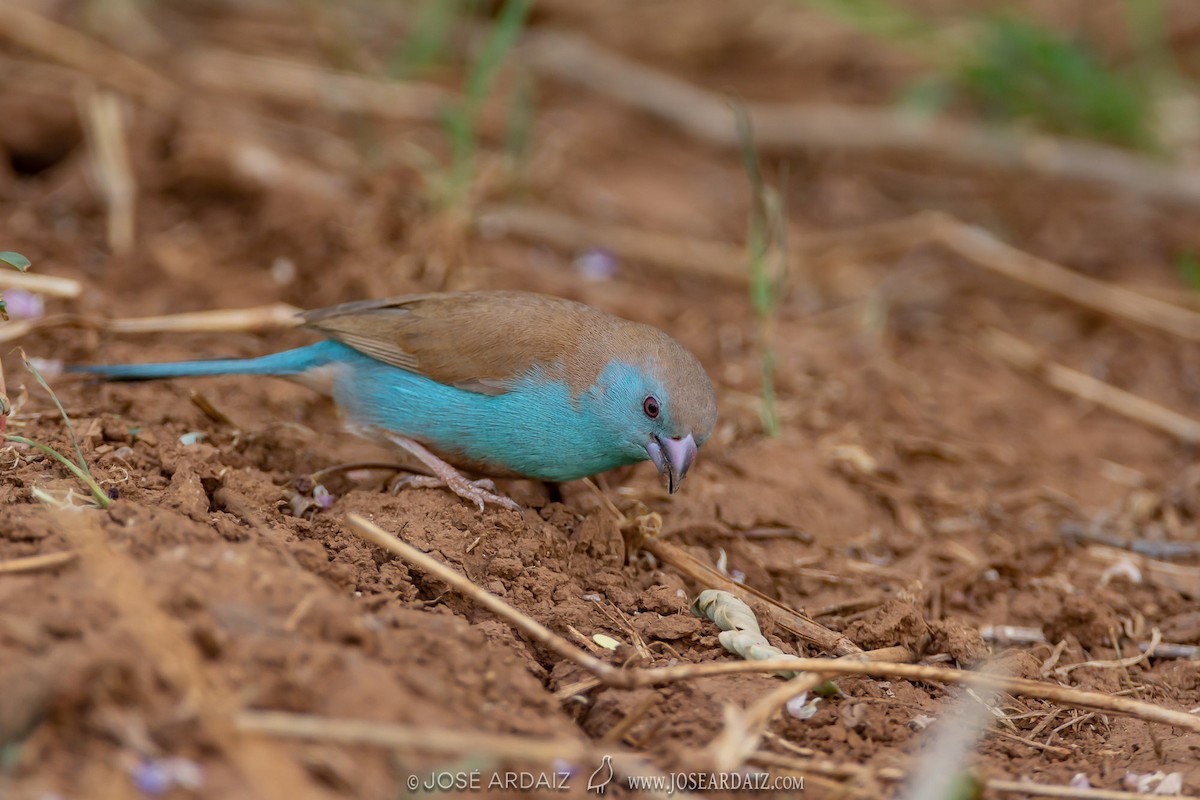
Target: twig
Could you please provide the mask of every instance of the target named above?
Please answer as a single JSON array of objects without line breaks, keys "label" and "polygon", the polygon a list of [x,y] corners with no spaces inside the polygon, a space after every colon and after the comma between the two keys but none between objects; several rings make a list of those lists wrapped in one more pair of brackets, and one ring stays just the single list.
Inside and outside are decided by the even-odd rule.
[{"label": "twig", "polygon": [[52,569],[70,563],[78,557],[74,551],[62,551],[64,552],[53,553],[7,560],[0,562],[0,574],[17,574]]},{"label": "twig", "polygon": [[332,110],[399,120],[435,120],[439,112],[454,98],[451,93],[435,85],[396,81],[334,71],[303,62],[253,56],[215,49],[203,49],[185,58],[185,72],[191,81],[208,88],[237,92],[308,108],[316,106]]},{"label": "twig", "polygon": [[475,225],[484,236],[509,235],[528,240],[546,243],[567,251],[579,251],[592,247],[601,247],[624,260],[648,264],[676,272],[710,278],[742,286],[748,283],[748,275],[744,267],[745,255],[741,248],[717,241],[680,236],[577,218],[551,210],[533,207],[509,205],[484,206],[475,216]]},{"label": "twig", "polygon": [[[755,764],[792,770],[800,774],[810,774],[814,773],[837,778],[872,778],[892,783],[903,781],[907,776],[905,771],[894,767],[873,768],[851,763],[836,762],[826,759],[796,757],[761,751],[752,756],[750,761]],[[1029,781],[1012,781],[996,779],[985,779],[984,784],[987,789],[997,792],[1043,797],[1074,798],[1078,800],[1151,800],[1154,796],[1141,793],[1100,789],[1078,789],[1066,786],[1034,783]],[[1178,796],[1182,800],[1200,800],[1194,796]]]},{"label": "twig", "polygon": [[82,294],[83,286],[79,281],[68,278],[28,272],[20,272],[6,269],[0,272],[0,289],[17,288],[33,293],[68,299],[76,298]]},{"label": "twig", "polygon": [[651,694],[646,697],[632,709],[619,721],[605,732],[598,740],[602,743],[619,743],[640,719],[652,708],[664,698],[655,694]]},{"label": "twig", "polygon": [[1026,626],[992,625],[985,625],[980,628],[981,638],[985,641],[1003,644],[1034,644],[1046,642],[1045,636],[1041,628]]},{"label": "twig", "polygon": [[783,671],[782,670],[830,675],[859,675],[871,677],[941,682],[965,685],[978,689],[997,689],[1011,694],[1057,702],[1078,707],[1125,715],[1200,732],[1200,716],[1144,702],[1097,692],[1090,692],[1037,681],[922,665],[863,660],[860,655],[859,660],[845,659],[811,659],[720,662],[628,671],[620,675],[615,686],[633,688],[724,674]]},{"label": "twig", "polygon": [[[1101,789],[1077,789],[1072,787],[1038,784],[1026,781],[1011,781],[995,779],[988,779],[985,784],[988,789],[998,792],[1014,794],[1022,794],[1043,797],[1072,798],[1079,800],[1154,800],[1162,795],[1151,795],[1143,793]],[[1188,795],[1173,795],[1180,800],[1200,800],[1200,797]]]},{"label": "twig", "polygon": [[562,761],[590,768],[589,760],[599,766],[602,756],[609,756],[616,772],[626,775],[653,776],[662,774],[644,758],[609,746],[601,748],[583,739],[562,737],[542,738],[512,734],[496,734],[361,720],[329,718],[315,715],[277,711],[243,711],[235,717],[234,724],[239,732],[291,739],[299,739],[411,751],[452,754],[482,753],[501,759],[547,763]]},{"label": "twig", "polygon": [[[792,254],[795,259],[818,260],[839,252],[897,252],[935,243],[985,269],[1098,312],[1132,321],[1191,340],[1200,341],[1200,313],[1086,276],[1003,243],[989,233],[940,212],[925,211],[903,219],[840,231],[809,234],[799,239]],[[499,205],[484,207],[475,220],[482,233],[507,234],[573,251],[600,245],[621,258],[745,286],[749,276],[738,267],[741,251],[721,241],[678,236],[577,218],[538,208]]]},{"label": "twig", "polygon": [[827,652],[840,656],[863,652],[860,648],[843,635],[821,625],[805,615],[787,607],[752,588],[734,582],[727,576],[699,561],[682,549],[657,537],[646,537],[639,545],[664,562],[670,565],[701,586],[707,588],[719,588],[729,592],[746,602],[765,606],[777,624],[786,630]]},{"label": "twig", "polygon": [[285,303],[275,303],[266,305],[240,309],[224,309],[149,317],[106,320],[98,323],[102,329],[117,333],[204,332],[229,332],[294,327],[300,323],[300,309]]},{"label": "twig", "polygon": [[991,735],[1011,741],[1019,743],[1029,748],[1045,752],[1054,753],[1061,756],[1068,756],[1075,752],[1068,748],[1047,744],[1036,741],[1031,737],[1024,737],[1013,734],[1006,731],[995,729],[989,729],[987,732]]},{"label": "twig", "polygon": [[1148,585],[1171,589],[1191,599],[1200,599],[1200,567],[1178,564],[1149,558],[1143,555],[1097,545],[1092,545],[1087,548],[1087,554],[1108,561],[1132,563],[1141,572],[1143,580]]},{"label": "twig", "polygon": [[1063,666],[1056,668],[1053,672],[1056,677],[1064,677],[1076,669],[1087,667],[1102,669],[1122,669],[1139,664],[1156,654],[1157,649],[1161,643],[1161,631],[1157,628],[1153,628],[1151,640],[1144,649],[1139,647],[1139,653],[1133,656],[1111,660],[1091,660]]},{"label": "twig", "polygon": [[283,302],[244,309],[227,309],[138,318],[102,319],[72,315],[58,315],[37,320],[20,320],[0,325],[0,342],[15,340],[37,329],[73,326],[117,333],[233,332],[294,327],[301,323],[298,309]]},{"label": "twig", "polygon": [[[425,571],[508,622],[542,645],[585,669],[609,687],[631,689],[722,674],[789,671],[829,675],[840,674],[962,684],[978,689],[995,690],[1082,707],[1126,715],[1200,732],[1200,716],[1122,697],[1073,689],[1036,681],[928,666],[867,660],[875,654],[858,652],[854,658],[824,659],[802,658],[696,664],[660,668],[620,670],[573,646],[565,639],[470,581],[464,576],[356,514],[349,514],[346,522],[356,534]],[[897,648],[886,648],[879,653],[891,658]],[[788,683],[793,684],[805,679],[798,678]]]},{"label": "twig", "polygon": [[[1200,172],[1192,168],[1158,163],[1109,146],[1050,136],[998,132],[990,128],[942,119],[927,119],[895,110],[816,103],[799,105],[752,104],[746,109],[754,125],[758,147],[766,152],[818,148],[834,150],[903,153],[957,162],[970,167],[1032,173],[1054,178],[1095,183],[1137,195],[1192,204],[1200,203]],[[559,31],[544,30],[527,36],[518,54],[533,71],[591,89],[672,124],[694,137],[721,147],[734,148],[738,143],[733,113],[724,97],[595,45],[587,39]]]},{"label": "twig", "polygon": [[466,731],[360,720],[328,718],[315,715],[277,711],[243,711],[236,716],[235,725],[240,732],[266,734],[278,737],[303,739],[439,753],[459,753],[482,752],[502,758],[525,759],[547,762],[557,759],[576,761],[590,754],[593,749],[588,741],[563,737],[539,738],[508,734],[493,734],[470,730]]},{"label": "twig", "polygon": [[249,794],[274,800],[323,797],[312,778],[280,747],[273,742],[240,736],[233,719],[241,709],[241,695],[224,681],[219,672],[208,668],[183,622],[163,610],[146,584],[139,564],[128,553],[111,547],[94,515],[71,515],[69,521],[63,517],[51,517],[55,528],[80,555],[80,562],[90,585],[103,594],[98,598],[113,608],[121,623],[133,636],[143,657],[149,660],[158,678],[176,695],[179,713],[193,719],[192,725],[223,754],[245,780]]},{"label": "twig", "polygon": [[1060,364],[1043,360],[1036,347],[1012,335],[997,329],[988,329],[982,341],[986,348],[1015,367],[1039,376],[1054,388],[1093,403],[1157,429],[1189,444],[1200,443],[1200,422],[1139,396]]},{"label": "twig", "polygon": [[1122,536],[1104,531],[1096,522],[1088,524],[1073,520],[1067,520],[1059,524],[1058,533],[1065,539],[1085,543],[1101,544],[1107,547],[1124,549],[1137,554],[1159,559],[1174,559],[1193,558],[1200,555],[1200,542],[1192,541],[1163,541]]},{"label": "twig", "polygon": [[1085,276],[1054,263],[1037,257],[1002,242],[990,233],[938,212],[926,212],[913,218],[914,228],[927,227],[929,238],[976,264],[1014,280],[1062,297],[1084,307],[1120,318],[1125,318],[1194,341],[1200,341],[1200,313]]},{"label": "twig", "polygon": [[0,3],[0,36],[16,44],[77,70],[93,79],[113,88],[140,98],[152,106],[166,109],[180,94],[175,85],[140,62],[96,40],[13,3]]},{"label": "twig", "polygon": [[133,247],[135,235],[135,211],[137,187],[132,168],[120,99],[112,92],[98,91],[89,94],[81,103],[80,113],[91,153],[94,176],[106,208],[107,238],[109,246],[114,254],[123,255]]},{"label": "twig", "polygon": [[349,514],[346,518],[348,525],[355,534],[439,579],[477,604],[497,615],[537,642],[561,657],[577,664],[607,683],[620,680],[620,670],[573,646],[562,637],[473,583],[467,578],[409,544],[399,539],[358,514]]}]

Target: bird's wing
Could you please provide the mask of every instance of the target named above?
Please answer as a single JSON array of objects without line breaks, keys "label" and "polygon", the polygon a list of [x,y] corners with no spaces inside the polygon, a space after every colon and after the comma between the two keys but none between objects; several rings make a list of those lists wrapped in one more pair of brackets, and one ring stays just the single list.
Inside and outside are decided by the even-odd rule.
[{"label": "bird's wing", "polygon": [[555,298],[517,292],[464,292],[417,295],[345,304],[305,313],[305,326],[380,361],[448,385],[488,394],[505,393],[513,381],[536,367],[553,373],[584,334],[603,324],[605,316],[583,305]]}]

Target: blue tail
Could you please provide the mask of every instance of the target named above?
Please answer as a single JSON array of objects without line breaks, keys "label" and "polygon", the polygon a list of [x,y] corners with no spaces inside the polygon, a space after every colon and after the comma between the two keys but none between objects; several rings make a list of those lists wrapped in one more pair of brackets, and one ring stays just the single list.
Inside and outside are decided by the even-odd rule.
[{"label": "blue tail", "polygon": [[332,362],[346,360],[349,354],[358,355],[356,351],[334,341],[324,341],[310,346],[250,359],[226,359],[148,364],[75,366],[68,367],[68,371],[95,375],[112,381],[129,381],[223,375],[262,375],[286,377],[302,374],[312,369]]}]

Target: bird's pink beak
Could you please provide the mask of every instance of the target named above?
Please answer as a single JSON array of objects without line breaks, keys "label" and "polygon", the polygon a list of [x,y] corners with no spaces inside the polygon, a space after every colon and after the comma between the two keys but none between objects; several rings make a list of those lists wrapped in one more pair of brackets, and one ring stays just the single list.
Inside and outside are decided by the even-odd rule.
[{"label": "bird's pink beak", "polygon": [[661,438],[654,435],[646,448],[650,458],[665,482],[669,493],[675,493],[696,457],[697,449],[693,436],[689,433],[686,437],[676,438]]}]

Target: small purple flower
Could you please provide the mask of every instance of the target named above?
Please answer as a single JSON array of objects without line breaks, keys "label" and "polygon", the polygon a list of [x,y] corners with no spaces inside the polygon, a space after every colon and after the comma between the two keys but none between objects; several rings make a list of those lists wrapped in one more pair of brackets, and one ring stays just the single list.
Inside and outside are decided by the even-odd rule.
[{"label": "small purple flower", "polygon": [[163,795],[176,786],[188,789],[198,789],[204,784],[203,771],[199,764],[189,759],[180,757],[142,759],[130,767],[130,775],[136,787],[145,794],[153,796]]},{"label": "small purple flower", "polygon": [[313,497],[319,507],[326,510],[332,507],[335,501],[335,497],[321,484],[317,484],[312,491]]},{"label": "small purple flower", "polygon": [[618,271],[619,264],[614,254],[602,249],[592,249],[585,252],[576,258],[573,265],[583,276],[586,280],[598,282],[612,279]]},{"label": "small purple flower", "polygon": [[162,760],[154,759],[149,759],[138,762],[131,770],[131,776],[135,786],[145,794],[156,796],[164,794],[171,789],[174,781],[170,770]]},{"label": "small purple flower", "polygon": [[38,319],[44,316],[44,300],[42,296],[20,289],[11,289],[4,292],[3,296],[9,316],[14,319]]}]

